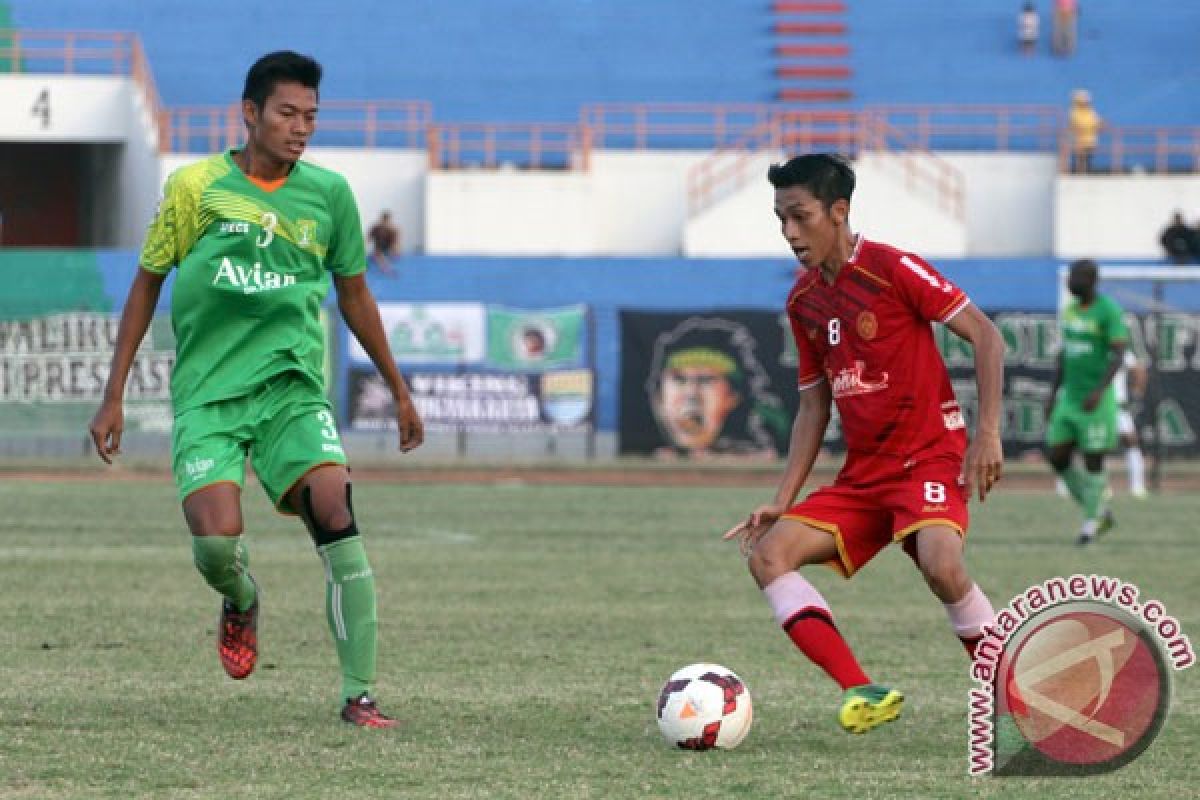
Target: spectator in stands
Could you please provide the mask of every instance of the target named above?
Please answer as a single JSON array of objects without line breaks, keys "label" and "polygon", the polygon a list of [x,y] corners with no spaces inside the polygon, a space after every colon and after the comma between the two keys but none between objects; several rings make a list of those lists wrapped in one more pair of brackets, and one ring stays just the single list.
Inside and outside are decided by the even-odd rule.
[{"label": "spectator in stands", "polygon": [[1033,2],[1027,0],[1017,17],[1017,30],[1019,47],[1023,55],[1032,55],[1035,51],[1039,36],[1040,22],[1040,16]]},{"label": "spectator in stands", "polygon": [[391,213],[385,210],[381,214],[379,219],[369,230],[367,236],[371,244],[370,262],[384,274],[390,276],[396,275],[391,263],[400,251],[400,232],[398,228],[391,220]]},{"label": "spectator in stands", "polygon": [[1194,230],[1186,224],[1182,214],[1178,211],[1173,214],[1171,223],[1163,231],[1160,237],[1160,242],[1170,262],[1177,265],[1185,265],[1200,259],[1200,231]]},{"label": "spectator in stands", "polygon": [[1068,56],[1073,54],[1076,46],[1079,9],[1078,0],[1054,0],[1053,30],[1052,50],[1057,55]]},{"label": "spectator in stands", "polygon": [[1097,143],[1099,131],[1103,124],[1101,119],[1093,107],[1091,101],[1090,93],[1084,89],[1076,89],[1073,93],[1068,119],[1072,153],[1071,172],[1085,174],[1091,171],[1092,159]]}]

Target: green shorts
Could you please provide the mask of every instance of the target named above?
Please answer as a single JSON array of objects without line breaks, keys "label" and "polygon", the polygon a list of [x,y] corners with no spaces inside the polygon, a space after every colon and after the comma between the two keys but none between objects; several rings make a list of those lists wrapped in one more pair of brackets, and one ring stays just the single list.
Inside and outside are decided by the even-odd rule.
[{"label": "green shorts", "polygon": [[221,482],[232,482],[244,486],[245,460],[249,456],[255,473],[275,507],[283,513],[298,513],[287,501],[286,495],[301,478],[315,467],[326,464],[346,464],[346,459],[330,405],[321,391],[310,382],[295,373],[283,373],[269,379],[264,385],[249,394],[204,405],[184,412],[175,418],[173,433],[173,472],[181,501],[196,490]]},{"label": "green shorts", "polygon": [[1084,411],[1080,405],[1060,395],[1056,400],[1049,419],[1046,442],[1051,447],[1070,442],[1086,453],[1104,453],[1115,449],[1118,439],[1118,408],[1112,397],[1107,397],[1091,412]]}]

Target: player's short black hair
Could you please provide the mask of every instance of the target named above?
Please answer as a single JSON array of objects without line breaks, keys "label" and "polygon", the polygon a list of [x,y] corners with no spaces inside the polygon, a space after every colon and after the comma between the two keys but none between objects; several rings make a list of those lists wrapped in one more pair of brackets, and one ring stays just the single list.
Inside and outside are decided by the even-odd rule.
[{"label": "player's short black hair", "polygon": [[840,154],[816,153],[793,157],[785,163],[773,165],[768,169],[767,178],[775,189],[801,187],[807,190],[828,209],[838,199],[850,200],[855,186],[855,173],[847,161]]},{"label": "player's short black hair", "polygon": [[291,51],[276,51],[260,57],[250,68],[247,74],[242,95],[242,100],[251,100],[260,110],[264,107],[266,100],[279,82],[294,82],[318,92],[323,70],[320,64],[311,57]]},{"label": "player's short black hair", "polygon": [[1088,258],[1074,260],[1070,265],[1070,271],[1083,274],[1086,273],[1097,277],[1099,270],[1099,265],[1094,259]]}]

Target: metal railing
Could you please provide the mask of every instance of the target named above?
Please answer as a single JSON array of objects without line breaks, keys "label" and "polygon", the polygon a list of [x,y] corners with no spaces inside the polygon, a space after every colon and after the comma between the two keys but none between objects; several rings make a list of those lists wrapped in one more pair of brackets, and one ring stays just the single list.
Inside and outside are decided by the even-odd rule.
[{"label": "metal railing", "polygon": [[484,168],[589,170],[593,143],[591,132],[586,126],[564,123],[441,123],[431,125],[426,133],[430,169],[441,170]]},{"label": "metal railing", "polygon": [[[424,148],[426,132],[432,120],[432,106],[428,101],[408,100],[380,100],[362,101],[324,100],[320,102],[317,129],[312,141],[313,145],[366,147],[395,147]],[[171,152],[215,152],[240,145],[244,140],[244,128],[240,103],[218,106],[196,106],[174,107],[166,111],[164,128],[166,138],[164,150]]]},{"label": "metal railing", "polygon": [[[695,204],[704,205],[716,186],[730,180],[747,162],[740,154],[754,146],[788,149],[821,144],[819,132],[805,140],[803,114],[842,113],[858,118],[845,124],[882,137],[894,154],[906,146],[916,152],[962,149],[1059,153],[1063,172],[1071,168],[1064,110],[1045,105],[880,105],[849,112],[796,112],[794,106],[763,103],[599,103],[582,106],[579,124],[552,123],[432,124],[432,104],[424,100],[323,101],[315,143],[364,147],[427,147],[433,168],[502,167],[587,169],[592,149],[712,149],[714,162],[698,169],[688,185]],[[139,36],[129,32],[3,29],[0,33],[0,69],[31,73],[128,75],[134,81],[163,152],[211,152],[239,144],[243,126],[237,105],[164,109]],[[1104,128],[1092,160],[1093,172],[1200,173],[1200,127],[1125,126]],[[778,119],[792,119],[775,132],[771,125]],[[946,184],[949,179],[931,175],[929,181]],[[786,130],[800,137],[791,143],[785,139]],[[850,139],[861,147],[862,134]]]},{"label": "metal railing", "polygon": [[[1160,174],[1194,174],[1200,172],[1200,126],[1151,127],[1147,126],[1111,126],[1100,129],[1088,172],[1104,174],[1153,173]],[[1058,143],[1060,172],[1068,173],[1081,171],[1073,156],[1072,139],[1069,131],[1062,131]]]},{"label": "metal railing", "polygon": [[149,121],[156,129],[160,149],[166,139],[163,124],[163,107],[140,38],[130,32],[72,31],[5,29],[0,31],[0,63],[13,72],[30,73],[104,75],[129,75],[141,95]]},{"label": "metal railing", "polygon": [[785,107],[758,103],[593,103],[581,107],[580,124],[592,130],[594,146],[601,149],[665,149],[674,147],[682,149],[713,149],[730,146],[746,134],[762,125]]},{"label": "metal railing", "polygon": [[1058,107],[1044,105],[876,105],[865,107],[861,113],[872,117],[872,123],[903,131],[909,136],[914,146],[924,150],[957,150],[964,149],[1002,151],[1053,152],[1066,115]]},{"label": "metal railing", "polygon": [[689,170],[687,178],[689,212],[693,217],[754,180],[763,180],[762,162],[764,154],[785,154],[822,151],[852,155],[869,152],[890,156],[880,160],[881,167],[898,172],[909,191],[926,198],[957,219],[965,218],[965,180],[961,172],[923,147],[915,133],[889,125],[882,118],[870,114],[844,111],[808,112],[789,111],[775,115],[771,120],[748,132],[730,147],[719,149]]},{"label": "metal railing", "polygon": [[819,151],[853,153],[858,151],[862,134],[858,114],[845,111],[804,112],[790,111],[776,114],[757,126],[744,132],[737,140],[725,147],[719,147],[709,156],[688,170],[687,185],[690,215],[699,213],[753,180],[763,178],[760,162],[764,153],[776,154]]}]

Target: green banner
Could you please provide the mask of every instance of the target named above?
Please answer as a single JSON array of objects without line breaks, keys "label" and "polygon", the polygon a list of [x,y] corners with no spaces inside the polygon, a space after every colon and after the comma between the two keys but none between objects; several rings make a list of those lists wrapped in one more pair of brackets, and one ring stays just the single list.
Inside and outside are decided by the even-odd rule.
[{"label": "green banner", "polygon": [[496,368],[538,372],[548,369],[583,365],[583,347],[586,318],[586,306],[579,306],[533,311],[510,309],[489,306],[487,312],[487,365]]},{"label": "green banner", "polygon": [[11,51],[13,43],[10,3],[0,0],[0,73],[20,72],[19,64],[12,58]]},{"label": "green banner", "polygon": [[0,273],[4,280],[4,288],[0,295],[0,320],[27,320],[41,315],[70,311],[111,311],[112,305],[105,291],[103,278],[94,252],[73,250],[17,249],[0,248]]}]

